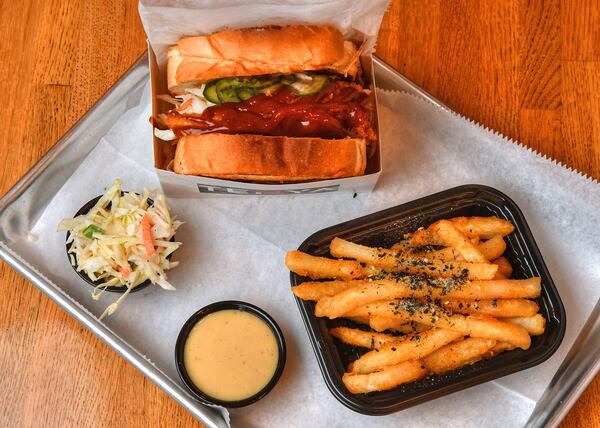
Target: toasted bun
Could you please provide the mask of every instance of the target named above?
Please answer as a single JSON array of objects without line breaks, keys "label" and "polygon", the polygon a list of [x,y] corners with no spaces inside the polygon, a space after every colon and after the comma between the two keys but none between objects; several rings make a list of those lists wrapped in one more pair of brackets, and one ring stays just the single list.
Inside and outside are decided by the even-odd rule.
[{"label": "toasted bun", "polygon": [[358,54],[355,45],[349,41],[344,41],[342,34],[335,27],[296,25],[293,26],[257,28],[216,32],[208,36],[188,37],[181,38],[177,44],[169,49],[167,70],[168,88],[173,93],[182,93],[185,87],[217,78],[299,72],[303,71],[328,70],[355,78],[359,68]]},{"label": "toasted bun", "polygon": [[349,138],[334,140],[315,138],[308,138],[238,134],[207,133],[187,135],[179,139],[174,160],[174,171],[181,174],[206,176],[225,179],[267,182],[295,182],[363,175],[366,167],[366,140]]}]

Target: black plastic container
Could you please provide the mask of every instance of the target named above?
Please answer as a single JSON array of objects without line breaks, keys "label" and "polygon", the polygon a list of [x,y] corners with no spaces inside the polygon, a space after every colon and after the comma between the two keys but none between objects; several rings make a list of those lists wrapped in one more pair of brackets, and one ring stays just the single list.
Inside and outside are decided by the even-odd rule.
[{"label": "black plastic container", "polygon": [[[176,366],[181,379],[184,383],[193,393],[198,399],[206,404],[216,404],[228,408],[235,408],[247,406],[256,402],[268,394],[275,386],[284,370],[286,359],[286,348],[285,339],[281,330],[273,318],[263,310],[249,303],[238,301],[221,301],[210,304],[199,310],[190,317],[183,326],[177,338],[175,349],[175,356]],[[192,329],[203,317],[222,310],[236,310],[245,311],[256,316],[268,325],[273,333],[278,345],[279,356],[276,369],[270,381],[264,388],[254,395],[243,400],[231,401],[223,401],[210,396],[198,388],[189,377],[184,362],[184,349],[188,336]]]},{"label": "black plastic container", "polygon": [[[99,195],[89,201],[80,208],[74,216],[75,217],[86,214],[91,210],[103,195]],[[96,287],[104,282],[104,280],[93,281],[85,272],[77,270],[77,266],[72,266],[77,275],[92,287]],[[106,291],[118,293],[123,293],[127,290],[127,286],[109,286],[104,288]],[[148,279],[135,287],[129,292],[131,293],[139,291],[151,285],[151,281]],[[66,244],[67,257],[69,257],[70,244]],[[153,205],[153,200],[148,199],[148,204]],[[66,238],[67,242],[71,234],[67,232]],[[77,257],[73,254],[73,256],[77,265]],[[172,253],[166,258],[170,259]],[[172,241],[176,240],[174,236],[171,240]],[[125,192],[121,192],[122,196]],[[110,207],[109,203],[108,207]]]},{"label": "black plastic container", "polygon": [[[462,216],[494,216],[511,221],[515,226],[515,232],[506,237],[507,248],[504,254],[513,266],[512,278],[519,279],[540,276],[542,284],[542,296],[536,300],[540,307],[540,312],[547,320],[546,329],[543,335],[532,337],[531,347],[527,350],[520,349],[503,353],[489,360],[479,362],[442,375],[432,375],[420,381],[400,386],[394,390],[362,394],[353,394],[347,391],[342,382],[342,376],[349,362],[354,361],[367,350],[343,344],[329,335],[328,329],[337,326],[360,326],[344,319],[330,320],[313,316],[315,303],[296,299],[326,384],[334,396],[343,404],[353,410],[367,415],[384,415],[537,365],[548,359],[558,348],[564,336],[566,325],[566,317],[564,307],[531,232],[521,211],[509,197],[494,188],[478,185],[464,185],[435,194],[395,207],[324,229],[312,235],[301,244],[299,250],[318,256],[329,256],[329,243],[336,236],[358,243],[372,246],[389,247],[401,239],[404,234],[426,226],[440,219]],[[291,285],[295,286],[310,279],[291,273]]]}]

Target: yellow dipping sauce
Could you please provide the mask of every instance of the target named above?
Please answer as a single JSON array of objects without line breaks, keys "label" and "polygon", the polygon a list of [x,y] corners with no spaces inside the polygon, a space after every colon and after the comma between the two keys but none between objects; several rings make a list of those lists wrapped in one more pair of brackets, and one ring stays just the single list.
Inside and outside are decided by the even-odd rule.
[{"label": "yellow dipping sauce", "polygon": [[184,364],[188,375],[194,384],[207,395],[223,401],[234,401],[246,399],[254,395],[264,388],[272,378],[276,370],[279,357],[278,344],[275,336],[270,327],[260,318],[248,312],[239,310],[222,310],[210,314],[201,319],[190,331],[184,347]]}]

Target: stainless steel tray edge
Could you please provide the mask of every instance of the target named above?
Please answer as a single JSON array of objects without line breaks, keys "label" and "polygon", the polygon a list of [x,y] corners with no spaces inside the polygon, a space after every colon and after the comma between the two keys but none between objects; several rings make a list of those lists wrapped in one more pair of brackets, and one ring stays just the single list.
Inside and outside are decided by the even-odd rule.
[{"label": "stainless steel tray edge", "polygon": [[228,426],[217,410],[201,405],[179,386],[163,373],[148,359],[142,355],[121,338],[102,323],[93,315],[52,282],[15,253],[4,243],[0,241],[0,257],[24,277],[38,288],[63,309],[86,327],[93,333],[146,376],[153,380],[155,384],[172,397],[180,404],[187,409],[197,418],[212,428],[222,428]]},{"label": "stainless steel tray edge", "polygon": [[[79,164],[76,159],[85,158],[101,138],[105,124],[112,122],[127,109],[137,104],[140,93],[149,78],[148,59],[145,53],[134,64],[48,151],[7,193],[0,198],[0,257],[20,274],[37,287],[59,306],[89,329],[93,333],[145,375],[197,418],[211,428],[220,428],[228,426],[218,411],[201,404],[163,373],[149,360],[138,352],[58,287],[9,248],[4,242],[15,236],[11,231],[14,227],[22,233],[29,230],[39,216],[29,219],[31,224],[21,224],[19,211],[26,209],[30,212],[36,210],[33,204],[37,207],[46,205],[63,183],[53,181],[49,170],[55,160],[62,156],[68,156],[58,167],[76,169]],[[26,198],[20,200],[21,196],[32,186],[44,186],[45,192],[36,193],[48,195],[48,199],[31,201]],[[36,179],[44,175],[49,178],[36,183]],[[121,108],[113,108],[117,100],[121,102]],[[14,212],[9,212],[14,204],[18,205]],[[91,121],[95,132],[88,130]],[[81,141],[88,142],[82,151]],[[137,96],[131,96],[133,92],[138,92]]]},{"label": "stainless steel tray edge", "polygon": [[[18,211],[25,209],[36,212],[35,207],[45,206],[50,199],[33,201],[21,200],[21,196],[32,186],[44,186],[49,199],[64,184],[51,179],[52,168],[77,168],[77,159],[82,159],[94,148],[102,135],[89,135],[88,126],[92,116],[96,118],[100,112],[103,123],[110,123],[127,108],[133,106],[148,79],[148,54],[144,54],[118,82],[0,199],[0,257],[66,311],[152,380],[162,389],[209,427],[226,427],[226,423],[218,412],[199,403],[143,356],[55,285],[10,249],[4,241],[11,241],[11,229],[16,227],[25,236],[31,224],[21,224],[18,218]],[[556,426],[568,411],[600,368],[600,301],[552,381],[550,386],[536,407],[526,426]],[[374,56],[378,87],[385,90],[396,90],[408,92],[468,121],[473,122],[453,111],[443,103],[403,76],[379,58]],[[87,142],[85,146],[70,150],[85,132]],[[52,163],[61,155],[62,163],[57,166]],[[112,102],[120,101],[120,108],[113,108]],[[98,130],[102,128],[95,122],[93,129]],[[33,225],[39,217],[29,219]],[[42,183],[36,181],[41,175],[44,179]],[[14,213],[8,212],[13,207]]]}]

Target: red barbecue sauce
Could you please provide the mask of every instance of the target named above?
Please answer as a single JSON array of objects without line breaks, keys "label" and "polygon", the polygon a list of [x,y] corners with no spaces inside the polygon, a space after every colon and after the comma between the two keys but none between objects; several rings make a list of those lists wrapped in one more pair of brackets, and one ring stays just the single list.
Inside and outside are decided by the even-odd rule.
[{"label": "red barbecue sauce", "polygon": [[181,114],[175,111],[169,112],[166,119],[167,125],[179,137],[188,134],[214,132],[238,134],[243,133],[277,136],[335,138],[356,137],[374,140],[376,136],[371,126],[372,113],[368,94],[362,91],[360,86],[346,82],[332,81],[319,94],[308,96],[298,96],[285,87],[270,96],[259,94],[243,102],[225,103],[209,107],[201,114]]}]

